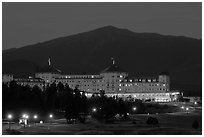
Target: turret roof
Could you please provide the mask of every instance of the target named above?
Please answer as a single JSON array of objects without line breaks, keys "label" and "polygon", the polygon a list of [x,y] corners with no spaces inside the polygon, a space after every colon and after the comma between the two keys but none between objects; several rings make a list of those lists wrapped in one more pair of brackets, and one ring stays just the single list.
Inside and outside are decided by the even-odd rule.
[{"label": "turret roof", "polygon": [[101,71],[100,73],[114,72],[126,72],[126,71],[120,68],[115,64],[115,60],[112,58],[111,57],[112,61],[112,64],[108,67]]}]

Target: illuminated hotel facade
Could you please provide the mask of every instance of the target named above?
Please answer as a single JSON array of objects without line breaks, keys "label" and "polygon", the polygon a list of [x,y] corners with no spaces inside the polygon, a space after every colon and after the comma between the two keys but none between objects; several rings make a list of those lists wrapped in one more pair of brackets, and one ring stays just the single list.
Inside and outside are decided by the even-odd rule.
[{"label": "illuminated hotel facade", "polygon": [[168,74],[161,74],[157,76],[153,77],[147,77],[137,78],[129,76],[127,72],[121,69],[115,64],[115,60],[112,58],[112,64],[97,75],[61,75],[61,71],[51,66],[50,59],[47,67],[42,68],[35,74],[35,78],[25,79],[14,79],[18,84],[29,85],[32,87],[35,85],[39,86],[42,90],[47,84],[56,83],[56,84],[60,83],[69,85],[70,88],[75,89],[76,87],[81,91],[85,91],[87,96],[90,97],[94,94],[100,93],[101,90],[103,90],[107,96],[112,96],[124,98],[129,99],[136,99],[147,100],[155,102],[168,102],[177,100],[177,96],[180,92],[170,92],[170,78]]}]

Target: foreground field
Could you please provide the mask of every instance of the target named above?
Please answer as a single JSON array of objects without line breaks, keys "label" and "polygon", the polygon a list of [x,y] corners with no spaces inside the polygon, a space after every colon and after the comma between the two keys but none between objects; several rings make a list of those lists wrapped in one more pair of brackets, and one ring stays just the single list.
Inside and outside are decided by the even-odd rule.
[{"label": "foreground field", "polygon": [[[145,135],[190,135],[188,134],[194,135],[192,134],[198,135],[202,134],[202,117],[201,110],[197,110],[188,113],[184,112],[160,114],[149,114],[151,115],[144,114],[140,114],[130,115],[130,119],[126,120],[116,120],[114,123],[110,124],[106,124],[102,122],[100,122],[92,118],[87,119],[87,122],[84,124],[79,123],[75,124],[66,124],[66,120],[62,119],[54,120],[51,124],[47,123],[34,125],[32,124],[28,127],[25,128],[13,125],[12,127],[17,129],[21,133],[19,134],[36,135],[34,134],[43,135],[56,134],[61,135],[76,134],[80,135],[81,134],[100,134],[105,135],[103,134],[109,135],[113,134],[118,135],[126,135],[131,134],[138,135],[136,134]],[[151,116],[155,117],[157,118],[159,122],[159,126],[151,126],[146,124],[146,119]],[[194,129],[192,128],[192,124],[195,119],[199,122],[199,127],[198,129]],[[7,125],[3,125],[4,129]]]}]

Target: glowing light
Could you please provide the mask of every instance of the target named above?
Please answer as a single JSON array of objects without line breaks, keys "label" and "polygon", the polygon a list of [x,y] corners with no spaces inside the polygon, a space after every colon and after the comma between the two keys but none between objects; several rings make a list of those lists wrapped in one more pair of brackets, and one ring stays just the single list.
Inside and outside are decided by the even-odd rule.
[{"label": "glowing light", "polygon": [[98,110],[95,108],[92,109],[94,113],[95,112]]},{"label": "glowing light", "polygon": [[136,111],[138,109],[135,107],[133,107],[133,110]]},{"label": "glowing light", "polygon": [[189,109],[190,108],[186,108],[187,112]]},{"label": "glowing light", "polygon": [[36,115],[34,115],[34,119],[37,119],[39,117]]},{"label": "glowing light", "polygon": [[195,105],[197,105],[197,102],[194,102]]},{"label": "glowing light", "polygon": [[51,118],[53,118],[53,115],[51,114],[48,116]]},{"label": "glowing light", "polygon": [[126,114],[129,115],[129,113]]},{"label": "glowing light", "polygon": [[184,109],[184,106],[182,106],[181,109]]},{"label": "glowing light", "polygon": [[120,78],[123,78],[122,74],[121,76],[120,74]]},{"label": "glowing light", "polygon": [[8,114],[7,118],[10,119],[12,119],[13,116],[10,114]]},{"label": "glowing light", "polygon": [[49,57],[48,61],[48,65],[51,66],[51,61]]},{"label": "glowing light", "polygon": [[29,117],[27,114],[23,114],[22,117],[26,119],[30,118]]}]

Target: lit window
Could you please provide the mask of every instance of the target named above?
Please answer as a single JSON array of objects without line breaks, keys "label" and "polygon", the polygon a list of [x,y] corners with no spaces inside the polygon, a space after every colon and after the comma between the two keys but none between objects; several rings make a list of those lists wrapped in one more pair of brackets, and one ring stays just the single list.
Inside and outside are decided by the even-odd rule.
[{"label": "lit window", "polygon": [[124,85],[127,86],[127,84]]},{"label": "lit window", "polygon": [[165,84],[162,85],[165,86]]},{"label": "lit window", "polygon": [[122,74],[121,76],[120,74],[120,78],[123,78]]},{"label": "lit window", "polygon": [[129,81],[132,82],[132,80]]},{"label": "lit window", "polygon": [[121,86],[121,84],[118,85]]}]

